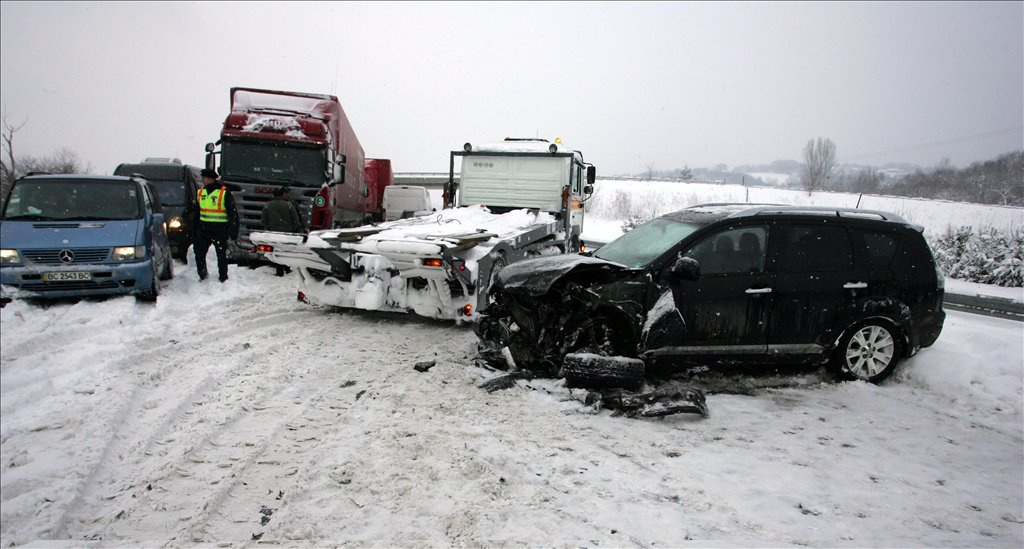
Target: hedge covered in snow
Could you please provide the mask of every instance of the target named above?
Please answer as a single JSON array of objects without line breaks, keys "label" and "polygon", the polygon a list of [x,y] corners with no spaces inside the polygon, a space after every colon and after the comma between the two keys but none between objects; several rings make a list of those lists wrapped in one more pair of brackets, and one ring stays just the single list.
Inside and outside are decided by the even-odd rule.
[{"label": "hedge covered in snow", "polygon": [[949,227],[942,235],[926,235],[940,269],[947,277],[972,282],[1010,287],[1024,287],[1024,230],[1001,231],[994,228],[976,229],[970,226],[955,227]]}]

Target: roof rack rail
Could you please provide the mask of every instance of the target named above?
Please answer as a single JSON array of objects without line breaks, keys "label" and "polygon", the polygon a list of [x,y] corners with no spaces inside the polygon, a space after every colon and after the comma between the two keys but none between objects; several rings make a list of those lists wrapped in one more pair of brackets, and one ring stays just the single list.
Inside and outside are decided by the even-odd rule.
[{"label": "roof rack rail", "polygon": [[875,210],[841,207],[811,206],[794,206],[787,206],[777,209],[760,209],[752,214],[755,215],[766,215],[782,213],[797,214],[829,215],[837,217],[854,217],[871,218],[897,222],[908,223],[905,219],[893,213]]}]

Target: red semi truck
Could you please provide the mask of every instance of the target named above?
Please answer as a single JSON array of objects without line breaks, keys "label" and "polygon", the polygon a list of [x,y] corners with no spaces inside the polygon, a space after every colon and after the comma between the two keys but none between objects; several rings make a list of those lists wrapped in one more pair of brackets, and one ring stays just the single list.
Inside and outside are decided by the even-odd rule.
[{"label": "red semi truck", "polygon": [[240,220],[239,238],[229,248],[229,257],[241,263],[259,259],[248,235],[255,230],[262,230],[261,213],[264,206],[272,197],[273,189],[284,186],[290,187],[306,228],[312,230],[361,225],[373,211],[367,212],[367,198],[384,192],[376,185],[387,184],[389,180],[373,179],[373,189],[368,184],[364,152],[337,97],[329,95],[235,87],[231,89],[231,110],[224,122],[219,141],[207,144],[207,167],[216,168],[215,156],[220,155],[220,176],[233,190]]}]

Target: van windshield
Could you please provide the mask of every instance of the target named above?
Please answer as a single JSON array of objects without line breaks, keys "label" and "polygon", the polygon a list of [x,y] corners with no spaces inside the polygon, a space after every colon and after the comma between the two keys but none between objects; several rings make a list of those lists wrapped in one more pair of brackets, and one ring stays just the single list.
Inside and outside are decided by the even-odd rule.
[{"label": "van windshield", "polygon": [[319,187],[324,183],[326,162],[324,147],[301,147],[267,142],[263,143],[225,140],[222,145],[221,170],[220,176],[229,181],[235,178],[244,181],[254,181],[285,184],[304,187]]},{"label": "van windshield", "polygon": [[170,180],[148,179],[152,183],[158,193],[161,205],[165,207],[180,207],[186,205],[186,182],[178,180]]},{"label": "van windshield", "polygon": [[77,179],[73,180],[24,180],[15,182],[3,213],[3,220],[57,221],[80,220],[113,220],[136,219],[141,217],[139,187],[131,181],[106,181]]},{"label": "van windshield", "polygon": [[631,268],[640,268],[645,267],[695,231],[700,228],[699,226],[674,220],[669,218],[661,217],[647,222],[626,233],[598,249],[593,256],[625,265]]}]

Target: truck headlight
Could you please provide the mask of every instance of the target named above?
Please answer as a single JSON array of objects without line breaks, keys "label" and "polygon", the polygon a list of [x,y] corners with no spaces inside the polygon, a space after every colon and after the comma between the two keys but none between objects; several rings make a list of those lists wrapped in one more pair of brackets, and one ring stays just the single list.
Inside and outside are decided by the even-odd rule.
[{"label": "truck headlight", "polygon": [[20,255],[17,250],[13,249],[0,249],[0,264],[15,264],[20,263]]},{"label": "truck headlight", "polygon": [[115,247],[113,253],[113,259],[116,261],[127,261],[142,258],[146,256],[146,250],[145,246],[123,246],[119,247]]},{"label": "truck headlight", "polygon": [[172,217],[169,221],[167,227],[170,231],[176,231],[180,230],[183,226],[181,219],[178,217]]}]

